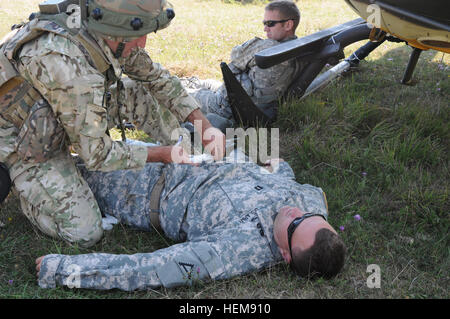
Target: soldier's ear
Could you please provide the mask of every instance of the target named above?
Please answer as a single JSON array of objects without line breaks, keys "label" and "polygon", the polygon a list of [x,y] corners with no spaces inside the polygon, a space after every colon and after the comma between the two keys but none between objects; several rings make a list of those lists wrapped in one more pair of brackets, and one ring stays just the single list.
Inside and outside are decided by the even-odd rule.
[{"label": "soldier's ear", "polygon": [[288,20],[288,22],[287,20],[285,24],[284,27],[285,25],[285,30],[288,31],[290,31],[294,29],[294,21],[292,20]]},{"label": "soldier's ear", "polygon": [[282,256],[285,261],[285,262],[289,264],[291,261],[291,257],[290,252],[286,249],[279,247],[278,248]]}]

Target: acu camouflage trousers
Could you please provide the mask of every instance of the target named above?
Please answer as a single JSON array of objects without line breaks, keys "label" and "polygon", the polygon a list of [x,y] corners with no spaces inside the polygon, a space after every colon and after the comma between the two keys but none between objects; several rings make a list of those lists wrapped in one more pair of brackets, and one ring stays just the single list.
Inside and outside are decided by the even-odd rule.
[{"label": "acu camouflage trousers", "polygon": [[[13,180],[13,190],[19,198],[23,212],[32,224],[44,233],[54,238],[59,238],[72,243],[77,243],[81,246],[88,247],[99,241],[103,234],[101,213],[94,196],[88,185],[79,172],[67,146],[62,150],[53,155],[50,159],[42,163],[30,164],[19,159],[9,164],[11,176]],[[156,100],[141,83],[124,77],[120,101],[120,109],[116,102],[117,91],[113,86],[111,90],[112,96],[108,113],[110,119],[116,119],[119,111],[123,120],[137,123],[137,127],[162,143],[171,144],[171,132],[180,127],[177,119],[170,111]],[[139,122],[140,113],[152,114],[145,123]]]}]

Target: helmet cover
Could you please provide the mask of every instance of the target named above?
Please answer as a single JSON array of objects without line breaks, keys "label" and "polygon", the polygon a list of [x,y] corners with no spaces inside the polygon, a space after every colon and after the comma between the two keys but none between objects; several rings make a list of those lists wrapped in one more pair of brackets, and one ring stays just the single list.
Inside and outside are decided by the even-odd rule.
[{"label": "helmet cover", "polygon": [[133,38],[140,37],[152,32],[155,32],[168,26],[175,15],[173,8],[167,8],[167,0],[88,0],[87,11],[87,27],[89,31],[93,31],[101,34],[114,37]]}]

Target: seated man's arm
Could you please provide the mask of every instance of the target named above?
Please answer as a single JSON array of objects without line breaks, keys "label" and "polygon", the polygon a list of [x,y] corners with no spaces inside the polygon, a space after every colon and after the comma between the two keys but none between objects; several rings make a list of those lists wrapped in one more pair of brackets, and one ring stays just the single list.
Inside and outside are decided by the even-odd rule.
[{"label": "seated man's arm", "polygon": [[144,82],[151,95],[157,99],[161,104],[172,112],[180,122],[185,122],[191,113],[201,107],[194,98],[190,96],[182,86],[179,78],[173,75],[159,63],[155,63],[144,49],[135,49],[128,58],[121,60],[124,67],[124,73],[128,75],[131,79]]},{"label": "seated man's arm", "polygon": [[280,43],[279,42],[269,39],[264,40],[260,38],[256,37],[249,40],[240,45],[233,48],[231,52],[231,61],[229,64],[231,70],[235,73],[235,71],[245,71],[249,68],[256,66],[254,55],[260,51],[273,46]]},{"label": "seated man's arm", "polygon": [[[152,96],[156,98],[162,105],[170,110],[180,122],[190,121],[195,126],[198,132],[201,132],[202,144],[205,147],[209,145],[208,151],[214,156],[215,160],[219,160],[223,158],[225,151],[225,136],[218,130],[213,128],[208,119],[202,113],[200,109],[200,104],[191,96],[187,92],[183,87],[178,77],[174,76],[159,63],[154,63],[144,49],[138,49],[131,52],[129,57],[123,60],[124,71],[131,79],[145,83]],[[210,133],[208,137],[204,134],[207,129]]]}]

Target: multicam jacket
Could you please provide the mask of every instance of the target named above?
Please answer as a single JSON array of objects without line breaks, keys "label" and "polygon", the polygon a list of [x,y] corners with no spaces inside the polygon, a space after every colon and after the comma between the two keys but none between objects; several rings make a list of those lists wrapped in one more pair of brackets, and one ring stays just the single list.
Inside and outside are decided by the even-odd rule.
[{"label": "multicam jacket", "polygon": [[286,162],[282,162],[273,174],[252,163],[203,164],[198,167],[174,164],[166,165],[150,163],[141,170],[132,170],[109,172],[85,172],[85,177],[94,193],[101,209],[129,225],[145,230],[152,230],[149,219],[149,194],[161,174],[165,174],[165,186],[160,198],[160,222],[165,235],[180,243],[152,252],[144,252],[132,255],[118,255],[98,253],[71,256],[54,254],[48,255],[43,259],[39,277],[39,285],[43,288],[52,288],[59,284],[78,288],[131,290],[190,285],[196,280],[219,280],[260,270],[280,262],[282,258],[273,236],[273,222],[280,208],[287,205],[298,207],[308,212],[320,213],[327,217],[327,205],[322,189],[306,184],[300,184],[295,181],[293,171]]},{"label": "multicam jacket", "polygon": [[[107,171],[119,169],[144,167],[147,155],[145,147],[126,144],[120,141],[112,141],[106,130],[116,125],[118,109],[105,110],[104,94],[113,81],[106,83],[105,70],[99,70],[83,45],[63,27],[54,21],[40,20],[36,18],[15,31],[14,35],[2,46],[2,50],[14,65],[23,79],[34,88],[25,98],[32,102],[15,108],[8,118],[4,109],[0,116],[0,161],[6,161],[10,166],[20,158],[26,163],[41,162],[59,150],[66,150],[69,143],[90,169]],[[161,104],[168,109],[181,121],[185,121],[187,116],[200,105],[182,89],[180,82],[159,64],[153,62],[144,50],[137,50],[129,57],[134,61],[117,61],[104,41],[90,33],[91,40],[98,43],[107,67],[115,77],[121,77],[122,71],[132,79],[141,81],[152,96]],[[146,105],[125,105],[127,114],[134,114],[131,118],[121,118],[146,130]],[[24,36],[39,29],[39,37],[22,44]]]}]

